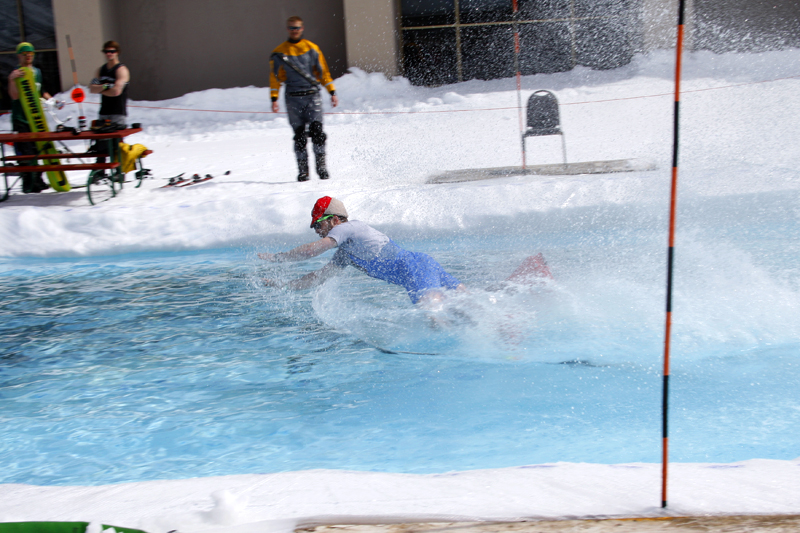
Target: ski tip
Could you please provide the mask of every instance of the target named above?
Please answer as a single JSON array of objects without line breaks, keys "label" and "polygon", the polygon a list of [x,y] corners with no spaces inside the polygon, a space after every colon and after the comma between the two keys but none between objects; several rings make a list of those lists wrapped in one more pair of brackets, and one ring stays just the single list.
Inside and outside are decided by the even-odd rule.
[{"label": "ski tip", "polygon": [[512,273],[505,281],[531,282],[536,279],[553,279],[552,274],[542,253],[539,253],[535,255],[527,257]]}]

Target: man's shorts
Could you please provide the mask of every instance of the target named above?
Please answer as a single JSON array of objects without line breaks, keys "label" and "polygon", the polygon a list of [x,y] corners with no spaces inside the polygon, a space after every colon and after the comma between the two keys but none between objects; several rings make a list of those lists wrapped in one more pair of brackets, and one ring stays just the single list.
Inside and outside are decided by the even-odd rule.
[{"label": "man's shorts", "polygon": [[455,289],[461,284],[459,280],[445,271],[442,266],[426,253],[406,251],[391,241],[384,246],[376,257],[370,260],[359,259],[340,248],[332,259],[332,263],[342,268],[349,264],[361,270],[370,276],[405,288],[411,300],[415,305],[427,293],[432,290],[449,289]]},{"label": "man's shorts", "polygon": [[442,266],[429,255],[418,252],[405,252],[403,259],[405,273],[398,280],[407,291],[412,303],[416,304],[427,293],[432,290],[447,289],[455,289],[461,284],[459,280],[445,271]]}]

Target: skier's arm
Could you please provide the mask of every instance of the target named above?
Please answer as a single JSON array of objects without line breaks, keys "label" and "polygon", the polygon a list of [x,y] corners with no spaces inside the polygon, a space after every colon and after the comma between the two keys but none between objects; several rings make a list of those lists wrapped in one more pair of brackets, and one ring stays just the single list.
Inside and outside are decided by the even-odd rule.
[{"label": "skier's arm", "polygon": [[298,261],[315,257],[337,246],[336,241],[330,237],[326,237],[319,240],[299,246],[289,251],[276,254],[264,253],[257,254],[259,258],[272,262],[277,262]]},{"label": "skier's arm", "polygon": [[272,107],[273,112],[278,112],[278,105],[277,101],[279,97],[279,92],[281,84],[286,81],[286,73],[282,66],[276,64],[273,54],[270,59],[270,84]]},{"label": "skier's arm", "polygon": [[[14,80],[20,77],[24,76],[24,72],[19,68],[13,71],[9,74],[8,81],[8,89],[9,95],[12,100],[19,100],[19,94],[16,82]],[[43,92],[42,95],[45,99],[50,99],[51,97],[48,92]]]},{"label": "skier's arm", "polygon": [[100,71],[99,69],[95,72],[95,76],[90,83],[89,86],[90,93],[95,94],[102,92],[104,85],[99,81],[100,75]]},{"label": "skier's arm", "polygon": [[114,97],[121,95],[130,80],[130,73],[126,66],[122,65],[116,70],[116,81],[113,86],[103,91],[101,91],[105,96]]},{"label": "skier's arm", "polygon": [[19,69],[16,69],[10,73],[8,79],[8,91],[9,95],[12,100],[19,100],[19,94],[16,83],[14,80],[22,76],[23,72]]},{"label": "skier's arm", "polygon": [[317,66],[315,74],[318,80],[326,89],[330,93],[332,107],[338,107],[338,98],[331,74],[328,68],[327,63],[322,52],[317,47],[318,57]]},{"label": "skier's arm", "polygon": [[294,290],[298,290],[307,289],[319,285],[332,276],[342,268],[332,263],[328,263],[325,267],[284,284],[272,279],[262,279],[265,285],[278,288],[288,288]]},{"label": "skier's arm", "polygon": [[314,47],[317,53],[317,63],[314,70],[316,70],[315,74],[318,80],[326,89],[331,95],[335,95],[335,88],[331,74],[324,56],[319,47],[315,46]]},{"label": "skier's arm", "polygon": [[270,85],[271,91],[272,111],[276,113],[279,111],[278,99],[281,82],[275,74],[275,70],[274,59],[270,59]]}]

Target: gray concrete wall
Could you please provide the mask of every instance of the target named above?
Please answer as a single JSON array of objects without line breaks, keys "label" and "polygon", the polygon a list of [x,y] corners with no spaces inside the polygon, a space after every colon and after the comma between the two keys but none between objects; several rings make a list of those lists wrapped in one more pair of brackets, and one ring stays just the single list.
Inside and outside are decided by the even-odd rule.
[{"label": "gray concrete wall", "polygon": [[[72,87],[72,76],[65,35],[72,37],[80,84],[87,84],[104,60],[100,50],[103,42],[112,39],[119,41],[122,48],[121,60],[131,69],[130,97],[142,100],[161,100],[200,90],[241,86],[269,86],[268,64],[271,51],[286,38],[285,19],[292,15],[304,17],[307,38],[319,45],[325,54],[334,77],[343,75],[349,66],[396,75],[401,73],[402,51],[399,28],[399,0],[156,0],[53,0],[62,88]],[[744,46],[769,49],[771,34],[792,45],[800,43],[800,4],[797,0],[776,0],[768,5],[762,0],[686,0],[685,49],[708,48],[718,51],[736,50]],[[678,0],[642,0],[638,44],[643,51],[674,47]],[[744,37],[755,35],[761,36],[750,43],[737,38],[737,30]]]},{"label": "gray concrete wall", "polygon": [[131,70],[130,96],[135,99],[162,100],[205,89],[244,86],[269,86],[269,57],[273,49],[286,39],[285,20],[292,15],[302,16],[306,25],[305,37],[320,46],[335,78],[346,71],[344,16],[341,0],[240,0],[225,2],[218,0],[139,0],[118,3],[118,19],[120,23],[120,44],[125,49],[124,60]]},{"label": "gray concrete wall", "polygon": [[398,75],[401,70],[400,39],[399,0],[344,0],[344,10],[346,26],[346,42],[348,66],[354,66],[369,72],[382,72],[390,76]]},{"label": "gray concrete wall", "polygon": [[103,43],[109,40],[118,40],[118,31],[115,0],[52,0],[53,7],[62,90],[69,89],[74,85],[70,58],[66,38],[69,34],[72,43],[79,83],[86,86],[95,75],[97,70],[106,60],[101,51]]},{"label": "gray concrete wall", "polygon": [[306,25],[305,37],[321,47],[334,77],[342,75],[347,70],[343,0],[127,0],[53,0],[55,10],[62,84],[66,88],[72,86],[72,76],[64,34],[71,34],[81,83],[87,83],[105,59],[100,52],[103,41],[112,39],[118,41],[122,49],[121,59],[131,70],[130,98],[142,100],[163,100],[199,90],[253,85],[264,87],[269,85],[269,57],[272,50],[286,39],[285,19],[293,15],[302,16]]}]

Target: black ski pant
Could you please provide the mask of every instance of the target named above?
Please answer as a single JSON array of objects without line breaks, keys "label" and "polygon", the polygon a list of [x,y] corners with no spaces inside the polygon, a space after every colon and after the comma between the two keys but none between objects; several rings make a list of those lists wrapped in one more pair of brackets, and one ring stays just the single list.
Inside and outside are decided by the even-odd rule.
[{"label": "black ski pant", "polygon": [[[38,192],[45,189],[49,186],[43,181],[41,173],[34,173],[26,172],[21,174],[23,193]],[[37,147],[35,142],[15,142],[14,147],[16,155],[38,155]],[[26,133],[31,131],[29,124],[15,120],[13,123],[13,129],[18,133]],[[37,159],[23,160],[18,161],[18,165],[25,166],[37,164]]]},{"label": "black ski pant", "polygon": [[322,117],[322,106],[321,95],[317,92],[311,95],[293,96],[287,89],[286,103],[290,125],[294,132],[294,150],[300,170],[307,172],[308,166],[307,139],[311,137],[316,160],[324,163],[326,135],[323,130]]}]

